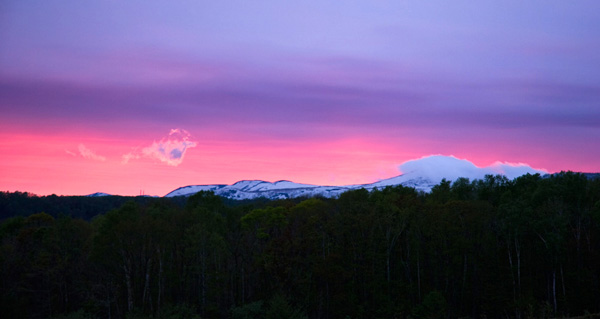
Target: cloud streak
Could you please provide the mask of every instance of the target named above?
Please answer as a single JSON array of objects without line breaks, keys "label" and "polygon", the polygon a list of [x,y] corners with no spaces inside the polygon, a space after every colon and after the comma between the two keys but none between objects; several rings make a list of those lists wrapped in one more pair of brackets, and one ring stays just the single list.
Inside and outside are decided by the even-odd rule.
[{"label": "cloud streak", "polygon": [[122,155],[122,164],[126,164],[132,159],[139,159],[140,157],[140,155],[135,153],[135,151],[132,151],[132,152]]},{"label": "cloud streak", "polygon": [[77,155],[77,154],[71,151],[67,150],[65,150],[66,153],[72,156],[76,157]]},{"label": "cloud streak", "polygon": [[98,155],[88,148],[83,144],[79,144],[79,145],[78,149],[81,156],[87,159],[89,159],[99,161],[106,161],[106,157]]}]

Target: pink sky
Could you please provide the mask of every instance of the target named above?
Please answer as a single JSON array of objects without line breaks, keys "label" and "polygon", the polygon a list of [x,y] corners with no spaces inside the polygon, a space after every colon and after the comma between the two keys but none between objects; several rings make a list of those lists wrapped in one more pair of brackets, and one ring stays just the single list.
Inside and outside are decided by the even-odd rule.
[{"label": "pink sky", "polygon": [[[497,162],[523,163],[552,172],[568,170],[600,173],[600,66],[597,54],[600,50],[600,4],[596,1],[569,3],[563,1],[453,2],[389,1],[373,2],[349,1],[342,6],[318,0],[284,4],[268,1],[248,5],[240,1],[186,2],[106,1],[84,5],[76,1],[60,2],[7,0],[0,10],[0,191],[29,191],[38,194],[82,195],[97,192],[126,195],[163,195],[178,187],[193,184],[230,184],[242,179],[287,180],[312,184],[346,184],[367,183],[400,174],[400,163],[432,154],[453,155],[482,167]],[[174,128],[182,134],[169,135]],[[166,152],[158,156],[161,144]]]},{"label": "pink sky", "polygon": [[[441,150],[445,152],[453,150],[456,157],[468,159],[480,167],[487,166],[496,161],[496,156],[514,163],[535,163],[532,167],[555,171],[566,169],[570,166],[577,154],[553,154],[549,157],[540,157],[527,150],[512,146],[504,147],[498,144],[486,148],[485,141],[474,140],[467,146],[443,146],[440,142],[423,139],[395,139],[393,146],[375,139],[319,140],[306,141],[281,139],[249,141],[245,139],[239,140],[232,136],[224,136],[203,141],[190,136],[188,141],[195,141],[196,145],[187,149],[181,163],[170,165],[161,159],[143,151],[154,143],[169,139],[167,131],[160,138],[144,140],[107,138],[90,134],[50,136],[3,134],[1,146],[2,183],[9,186],[8,191],[27,191],[41,195],[54,194],[84,195],[100,191],[114,194],[137,195],[141,192],[152,195],[163,195],[180,186],[199,184],[230,184],[243,179],[261,179],[271,181],[286,179],[303,183],[326,185],[341,185],[367,183],[401,174],[398,167],[402,162]],[[595,167],[580,163],[581,171],[594,171]],[[126,153],[135,155],[126,162],[123,157]],[[21,149],[18,153],[10,151]]]}]

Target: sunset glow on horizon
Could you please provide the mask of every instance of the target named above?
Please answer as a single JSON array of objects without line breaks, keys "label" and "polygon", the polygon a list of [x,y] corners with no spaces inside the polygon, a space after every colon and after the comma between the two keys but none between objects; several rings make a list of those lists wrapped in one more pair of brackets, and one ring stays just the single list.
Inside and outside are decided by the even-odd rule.
[{"label": "sunset glow on horizon", "polygon": [[372,2],[349,1],[343,5],[316,0],[296,3],[225,1],[214,2],[102,1],[94,3],[8,0],[0,8],[0,191],[19,191],[45,195],[83,195],[99,192],[122,195],[163,195],[181,186],[205,184],[231,184],[243,179],[282,180],[321,185],[345,185],[369,183],[401,174],[400,165],[408,161],[439,154],[467,160],[482,168],[498,162],[523,164],[550,172],[564,171],[600,172],[600,40],[600,3],[596,1],[462,2],[381,1]]}]

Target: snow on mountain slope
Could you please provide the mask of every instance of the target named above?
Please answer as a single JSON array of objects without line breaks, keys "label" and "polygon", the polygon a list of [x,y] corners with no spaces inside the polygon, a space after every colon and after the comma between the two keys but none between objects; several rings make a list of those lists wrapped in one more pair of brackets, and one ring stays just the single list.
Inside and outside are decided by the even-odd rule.
[{"label": "snow on mountain slope", "polygon": [[252,199],[262,197],[266,197],[272,199],[278,199],[291,198],[303,196],[315,196],[320,195],[329,197],[336,196],[349,189],[348,188],[335,186],[321,186],[295,183],[288,181],[279,181],[274,183],[257,180],[244,180],[231,185],[201,185],[181,187],[165,195],[165,197],[184,196],[189,196],[201,191],[213,191],[215,194],[232,199]]},{"label": "snow on mountain slope", "polygon": [[322,186],[296,183],[284,180],[275,182],[269,182],[257,180],[244,180],[231,185],[202,185],[181,187],[169,193],[164,197],[183,196],[190,196],[202,190],[207,191],[212,191],[216,194],[227,198],[240,200],[245,199],[253,199],[263,197],[270,199],[277,199],[320,196],[327,197],[337,197],[342,193],[349,190],[364,188],[368,190],[390,186],[400,185],[414,188],[419,191],[428,192],[443,179],[454,181],[462,176],[471,180],[482,179],[487,175],[504,175],[511,179],[528,173],[533,174],[537,173],[546,174],[545,170],[536,170],[524,164],[515,164],[498,162],[486,167],[478,167],[469,161],[450,156],[435,155],[405,162],[399,166],[402,175],[367,184],[340,186]]},{"label": "snow on mountain slope", "polygon": [[214,193],[220,196],[238,200],[249,199],[253,199],[262,197],[270,199],[283,199],[301,197],[312,197],[316,196],[333,197],[337,196],[345,191],[350,190],[346,188],[333,186],[334,187],[320,186],[312,186],[308,187],[304,187],[272,189],[253,191],[245,191],[232,188],[223,188]]},{"label": "snow on mountain slope", "polygon": [[371,184],[363,185],[365,189],[384,188],[388,186],[392,186],[401,185],[407,187],[412,187],[419,191],[429,192],[433,186],[440,183],[438,182],[434,182],[431,178],[427,177],[419,176],[414,173],[409,173],[376,182]]},{"label": "snow on mountain slope", "polygon": [[299,184],[284,180],[275,182],[274,183],[256,180],[252,181],[239,181],[229,187],[248,192],[265,191],[275,190],[282,189],[288,189],[313,187],[317,187],[317,185]]},{"label": "snow on mountain slope", "polygon": [[97,192],[92,194],[86,195],[86,197],[100,197],[107,196],[111,196],[113,195],[101,192]]},{"label": "snow on mountain slope", "polygon": [[226,185],[194,185],[190,186],[186,186],[175,189],[177,190],[172,191],[166,195],[164,196],[166,197],[185,196],[189,196],[201,191],[212,191],[216,192],[218,189],[228,186]]},{"label": "snow on mountain slope", "polygon": [[258,180],[242,180],[244,181],[239,181],[232,185],[228,185],[227,187],[237,189],[244,191],[249,191],[256,186],[266,182]]},{"label": "snow on mountain slope", "polygon": [[306,188],[310,188],[317,187],[317,185],[301,184],[292,182],[290,181],[283,180],[272,183],[266,182],[261,183],[257,185],[251,190],[254,191],[265,191],[274,190],[289,189]]}]

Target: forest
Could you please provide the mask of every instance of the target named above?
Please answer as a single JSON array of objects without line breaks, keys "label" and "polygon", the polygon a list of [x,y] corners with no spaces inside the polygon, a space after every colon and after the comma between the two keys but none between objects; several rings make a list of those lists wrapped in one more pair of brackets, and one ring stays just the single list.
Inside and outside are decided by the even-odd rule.
[{"label": "forest", "polygon": [[224,200],[210,192],[201,192],[188,198],[85,198],[39,197],[25,193],[0,193],[0,307],[3,318],[225,318],[235,319],[316,318],[536,318],[595,317],[600,311],[600,179],[591,179],[580,173],[564,172],[547,176],[525,175],[513,180],[490,175],[480,180],[441,181],[429,194],[400,186],[368,191],[363,189],[346,192],[334,199],[312,198],[238,203]]}]

